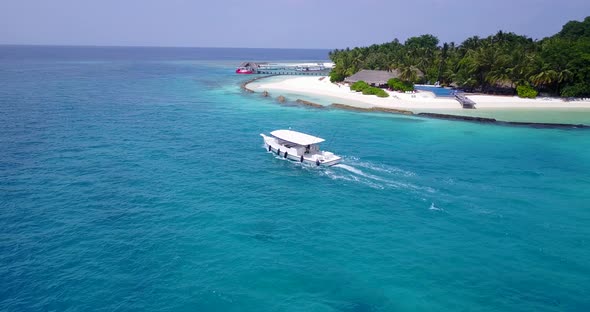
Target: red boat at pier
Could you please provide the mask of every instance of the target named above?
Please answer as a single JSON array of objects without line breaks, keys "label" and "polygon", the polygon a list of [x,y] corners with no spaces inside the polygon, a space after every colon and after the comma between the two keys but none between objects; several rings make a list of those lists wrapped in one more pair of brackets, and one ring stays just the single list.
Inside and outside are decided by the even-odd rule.
[{"label": "red boat at pier", "polygon": [[240,67],[236,69],[236,74],[253,74],[253,70],[251,68],[245,67]]}]

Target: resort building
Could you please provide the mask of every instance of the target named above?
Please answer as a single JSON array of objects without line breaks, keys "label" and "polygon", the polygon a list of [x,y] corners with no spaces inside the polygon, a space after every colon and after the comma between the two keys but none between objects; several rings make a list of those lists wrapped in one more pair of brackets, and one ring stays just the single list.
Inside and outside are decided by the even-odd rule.
[{"label": "resort building", "polygon": [[348,83],[354,83],[358,81],[363,81],[373,86],[382,86],[386,85],[388,80],[392,78],[399,78],[399,71],[395,70],[391,71],[373,70],[361,70],[355,74],[344,79],[344,81]]},{"label": "resort building", "polygon": [[[359,81],[364,81],[370,85],[378,87],[382,87],[386,86],[389,79],[396,78],[400,78],[400,70],[395,69],[391,71],[375,70],[362,70],[351,76],[344,79],[344,81],[348,83],[353,83]],[[414,70],[418,78],[423,78],[424,74],[419,70],[414,68]]]}]

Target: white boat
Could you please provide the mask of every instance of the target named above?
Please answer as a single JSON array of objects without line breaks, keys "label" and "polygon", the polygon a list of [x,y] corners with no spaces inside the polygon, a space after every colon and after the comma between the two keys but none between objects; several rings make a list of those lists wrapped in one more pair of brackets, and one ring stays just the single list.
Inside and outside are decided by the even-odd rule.
[{"label": "white boat", "polygon": [[341,157],[327,151],[321,151],[319,148],[319,143],[324,142],[324,139],[306,134],[290,130],[276,130],[271,132],[271,136],[260,134],[263,138],[265,147],[267,151],[275,153],[279,156],[291,160],[311,164],[318,166],[331,166],[341,162]]}]

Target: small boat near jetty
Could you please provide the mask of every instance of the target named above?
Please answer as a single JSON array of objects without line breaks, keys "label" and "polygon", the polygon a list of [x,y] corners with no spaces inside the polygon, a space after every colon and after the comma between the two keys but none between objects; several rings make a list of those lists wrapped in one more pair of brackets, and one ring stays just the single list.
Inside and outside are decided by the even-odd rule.
[{"label": "small boat near jetty", "polygon": [[247,67],[238,67],[236,70],[236,74],[253,74],[253,70],[251,68]]},{"label": "small boat near jetty", "polygon": [[271,132],[271,136],[260,134],[263,138],[264,144],[267,151],[276,153],[280,157],[294,161],[311,164],[317,166],[331,166],[341,162],[341,157],[327,151],[321,151],[319,148],[319,143],[324,142],[324,139],[299,132],[290,130],[276,130]]}]

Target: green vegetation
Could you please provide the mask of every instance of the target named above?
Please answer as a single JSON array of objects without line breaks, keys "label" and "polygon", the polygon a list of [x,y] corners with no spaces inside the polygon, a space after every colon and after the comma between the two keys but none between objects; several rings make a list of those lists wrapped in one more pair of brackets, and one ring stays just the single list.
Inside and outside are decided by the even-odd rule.
[{"label": "green vegetation", "polygon": [[567,86],[562,89],[561,94],[564,97],[590,97],[590,85],[581,83],[577,83],[577,84]]},{"label": "green vegetation", "polygon": [[365,89],[361,92],[365,95],[376,95],[376,96],[384,98],[384,97],[388,97],[389,95],[386,91],[380,88],[374,87],[369,87]]},{"label": "green vegetation", "polygon": [[371,87],[367,83],[361,80],[354,83],[350,86],[350,89],[353,91],[361,92],[366,89]]},{"label": "green vegetation", "polygon": [[408,81],[403,81],[397,78],[393,78],[389,80],[388,80],[387,84],[392,90],[405,92],[406,91],[413,91],[414,89],[414,84]]},{"label": "green vegetation", "polygon": [[350,86],[350,89],[354,91],[361,92],[365,95],[375,95],[379,97],[388,97],[389,95],[386,91],[380,88],[375,87],[371,87],[370,85],[363,81],[357,81]]},{"label": "green vegetation", "polygon": [[331,71],[330,74],[330,81],[334,83],[334,82],[338,82],[343,81],[346,77],[341,73],[333,71]]},{"label": "green vegetation", "polygon": [[528,85],[519,85],[521,86],[517,86],[516,90],[519,97],[524,98],[537,98],[535,97],[539,94],[538,93],[535,89]]},{"label": "green vegetation", "polygon": [[340,81],[362,69],[385,70],[398,70],[401,80],[413,82],[439,82],[443,85],[454,86],[470,91],[489,93],[516,94],[515,86],[529,85],[540,92],[569,97],[588,96],[590,81],[590,17],[586,17],[583,22],[573,21],[566,23],[561,31],[553,36],[539,40],[501,31],[485,38],[474,36],[457,45],[453,42],[440,44],[436,36],[426,35],[410,38],[402,44],[396,39],[392,42],[366,47],[331,51],[329,55],[335,65],[331,74],[331,81]]}]

